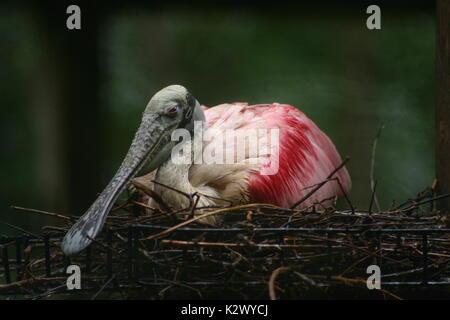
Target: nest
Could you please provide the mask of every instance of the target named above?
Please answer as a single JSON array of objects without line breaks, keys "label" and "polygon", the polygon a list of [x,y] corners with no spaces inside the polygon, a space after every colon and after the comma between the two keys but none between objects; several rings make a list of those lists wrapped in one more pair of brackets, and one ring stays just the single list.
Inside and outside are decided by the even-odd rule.
[{"label": "nest", "polygon": [[[31,299],[50,298],[86,298],[207,299],[246,299],[364,298],[412,298],[422,296],[448,297],[450,293],[450,232],[448,218],[432,208],[434,201],[442,197],[426,193],[387,211],[357,210],[350,204],[351,209],[342,211],[332,208],[322,208],[318,205],[301,210],[286,209],[264,204],[201,208],[203,215],[195,217],[196,196],[191,197],[191,207],[177,211],[165,211],[151,210],[131,196],[113,209],[107,220],[105,229],[92,245],[78,255],[69,259],[60,251],[60,240],[76,218],[43,211],[14,207],[21,210],[53,216],[67,222],[64,228],[46,226],[43,234],[0,239],[2,258],[0,273],[7,281],[0,285],[0,294]],[[68,290],[66,268],[74,264],[80,266],[82,274],[82,290]],[[381,269],[381,290],[367,289],[367,267],[375,264]],[[222,214],[227,218],[220,228],[207,226],[197,223],[202,216]]]}]

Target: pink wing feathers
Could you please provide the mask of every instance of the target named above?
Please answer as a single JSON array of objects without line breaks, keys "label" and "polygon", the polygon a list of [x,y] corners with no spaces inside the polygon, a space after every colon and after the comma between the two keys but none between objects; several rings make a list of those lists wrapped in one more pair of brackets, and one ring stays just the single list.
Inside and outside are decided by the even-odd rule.
[{"label": "pink wing feathers", "polygon": [[[309,188],[323,181],[342,161],[333,143],[309,118],[293,106],[281,104],[265,104],[248,106],[246,103],[223,104],[212,108],[203,107],[209,127],[221,130],[231,128],[237,131],[254,128],[279,128],[279,151],[278,155],[272,155],[260,162],[262,167],[266,169],[278,166],[277,174],[269,175],[261,174],[261,170],[249,172],[247,189],[251,202],[271,203],[283,207],[289,207],[313,189]],[[298,207],[306,207],[319,201],[325,206],[330,203],[324,199],[342,195],[342,191],[336,181],[329,181]],[[351,181],[347,171],[344,166],[333,176],[338,178],[346,193],[351,189]]]}]

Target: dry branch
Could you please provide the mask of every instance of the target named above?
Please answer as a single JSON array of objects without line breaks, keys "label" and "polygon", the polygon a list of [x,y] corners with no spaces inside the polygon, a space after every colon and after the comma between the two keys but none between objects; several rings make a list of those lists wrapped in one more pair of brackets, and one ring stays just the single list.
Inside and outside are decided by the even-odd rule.
[{"label": "dry branch", "polygon": [[[261,203],[232,206],[196,208],[196,195],[186,195],[192,199],[190,207],[175,211],[161,212],[129,198],[108,220],[107,229],[81,254],[71,258],[70,263],[80,265],[83,271],[89,269],[89,275],[82,278],[91,298],[95,298],[119,292],[127,297],[148,298],[182,298],[195,292],[200,298],[223,296],[224,291],[246,298],[299,298],[310,292],[326,294],[328,288],[336,286],[351,286],[357,296],[369,292],[365,286],[367,265],[381,263],[385,281],[421,281],[426,274],[428,281],[442,281],[450,278],[450,230],[446,229],[446,222],[438,211],[427,211],[420,207],[450,195],[429,195],[413,199],[392,210],[373,212],[353,209],[341,211],[329,207],[317,212],[318,204],[301,210],[281,208]],[[40,299],[60,295],[74,294],[61,287],[61,280],[66,279],[65,269],[68,263],[59,247],[66,228],[46,226],[47,246],[39,235],[21,241],[0,239],[0,277],[7,272],[14,282],[0,285],[0,294],[22,294],[31,299]],[[224,215],[224,222],[219,228],[201,224],[201,219],[216,214]],[[404,292],[383,288],[382,293],[394,299],[402,298]],[[14,253],[16,244],[26,242],[21,260]],[[44,211],[14,207],[31,213],[49,215]],[[55,217],[73,222],[70,217],[49,213]],[[4,254],[8,255],[9,246],[8,271],[4,266]],[[129,214],[129,206],[133,206],[138,216]],[[311,187],[313,191],[321,188],[319,184]],[[204,213],[192,217],[195,211]],[[428,242],[424,248],[424,233]],[[327,180],[334,180],[333,172]]]}]

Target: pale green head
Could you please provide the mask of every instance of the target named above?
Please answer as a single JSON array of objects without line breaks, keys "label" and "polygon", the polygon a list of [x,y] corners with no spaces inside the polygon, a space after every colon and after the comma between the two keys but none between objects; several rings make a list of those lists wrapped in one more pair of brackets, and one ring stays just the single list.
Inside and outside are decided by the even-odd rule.
[{"label": "pale green head", "polygon": [[[144,112],[141,126],[150,124],[153,138],[157,138],[154,142],[154,147],[148,148],[148,155],[144,165],[139,173],[146,173],[154,170],[163,164],[171,154],[171,150],[177,142],[171,140],[171,135],[175,129],[184,128],[193,133],[194,121],[205,121],[204,114],[199,103],[186,88],[180,85],[171,85],[161,90],[154,95],[148,103]],[[145,137],[140,143],[145,145]]]}]

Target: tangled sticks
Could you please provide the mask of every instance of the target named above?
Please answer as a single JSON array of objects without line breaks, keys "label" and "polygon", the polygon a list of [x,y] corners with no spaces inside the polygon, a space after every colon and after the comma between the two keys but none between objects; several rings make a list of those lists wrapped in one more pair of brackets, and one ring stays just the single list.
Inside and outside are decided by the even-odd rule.
[{"label": "tangled sticks", "polygon": [[[0,295],[24,294],[29,298],[61,297],[81,293],[66,290],[66,265],[75,264],[81,266],[83,283],[82,294],[92,298],[185,298],[194,295],[200,298],[296,298],[315,297],[402,298],[415,297],[425,287],[437,294],[450,285],[450,233],[448,217],[426,206],[445,195],[436,197],[428,192],[389,210],[374,212],[353,210],[341,211],[331,208],[322,208],[319,204],[303,210],[286,209],[260,204],[214,208],[201,208],[205,215],[225,214],[227,218],[222,228],[213,228],[196,223],[203,216],[194,216],[198,195],[191,195],[190,207],[177,211],[159,211],[141,203],[132,195],[114,208],[106,223],[108,230],[85,251],[68,261],[59,249],[61,237],[74,221],[71,217],[34,210],[33,213],[49,215],[69,223],[63,227],[47,226],[43,237],[32,236],[3,239],[1,249],[3,255],[0,272],[9,277],[5,284],[0,284]],[[382,272],[382,290],[368,290],[366,284],[368,265],[379,265]],[[12,259],[14,248],[23,254]],[[16,207],[21,212],[28,209]]]}]

